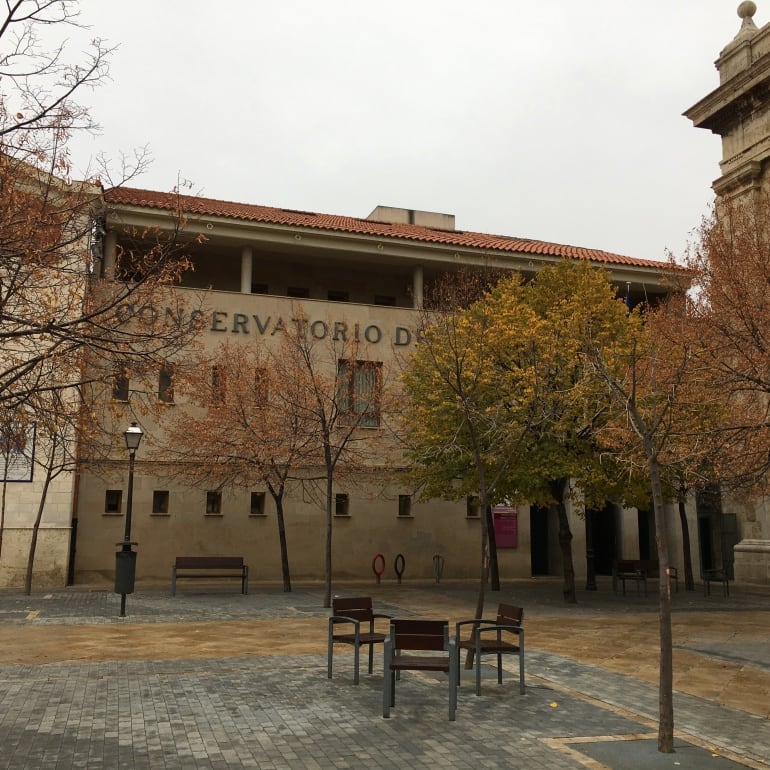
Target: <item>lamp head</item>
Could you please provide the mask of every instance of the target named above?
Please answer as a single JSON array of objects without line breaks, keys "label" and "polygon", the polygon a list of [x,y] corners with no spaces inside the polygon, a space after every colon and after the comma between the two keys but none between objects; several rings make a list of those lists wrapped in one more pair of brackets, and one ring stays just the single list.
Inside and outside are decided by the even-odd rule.
[{"label": "lamp head", "polygon": [[134,453],[138,448],[142,438],[143,432],[140,426],[136,422],[132,422],[130,426],[125,430],[124,435],[126,446],[130,453]]}]

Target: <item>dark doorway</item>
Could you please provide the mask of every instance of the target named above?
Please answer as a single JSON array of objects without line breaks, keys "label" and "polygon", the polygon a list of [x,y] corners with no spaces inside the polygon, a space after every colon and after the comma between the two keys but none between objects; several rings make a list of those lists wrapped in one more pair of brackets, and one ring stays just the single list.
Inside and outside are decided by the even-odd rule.
[{"label": "dark doorway", "polygon": [[697,493],[696,500],[698,519],[698,529],[701,571],[723,569],[730,579],[733,568],[733,548],[738,539],[736,515],[723,513],[720,489],[716,486],[711,486]]},{"label": "dark doorway", "polygon": [[617,514],[616,505],[608,504],[602,509],[593,509],[588,519],[591,527],[590,540],[593,546],[595,575],[612,575],[613,563],[618,557],[617,548]]},{"label": "dark doorway", "polygon": [[715,564],[713,543],[712,522],[710,517],[702,516],[698,516],[698,534],[700,549],[701,573],[704,571],[715,569]]},{"label": "dark doorway", "polygon": [[638,522],[639,559],[644,560],[655,560],[657,557],[657,551],[655,543],[654,522],[654,518],[652,512],[648,510],[638,510],[637,516]]},{"label": "dark doorway", "polygon": [[531,576],[549,575],[549,508],[532,505],[530,509],[530,532],[531,554]]}]

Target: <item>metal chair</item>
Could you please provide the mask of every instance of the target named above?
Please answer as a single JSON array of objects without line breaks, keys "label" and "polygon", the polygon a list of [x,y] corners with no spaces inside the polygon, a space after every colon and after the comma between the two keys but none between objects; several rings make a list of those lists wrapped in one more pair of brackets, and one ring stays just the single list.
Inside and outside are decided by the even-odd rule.
[{"label": "metal chair", "polygon": [[[332,678],[333,652],[334,644],[340,643],[354,646],[354,684],[359,684],[359,671],[360,647],[366,645],[369,649],[368,670],[371,675],[373,668],[373,645],[384,643],[387,634],[375,631],[375,619],[390,619],[390,615],[382,614],[373,612],[371,597],[355,597],[349,598],[333,597],[332,602],[332,613],[328,623],[328,649],[327,658],[328,678]],[[342,633],[336,632],[336,628],[344,624],[352,624],[352,630]],[[368,627],[361,628],[361,623],[368,624]]]},{"label": "metal chair", "polygon": [[[448,676],[449,720],[455,721],[457,694],[455,665],[457,660],[454,639],[449,638],[449,622],[442,620],[392,619],[389,634],[385,641],[384,650],[385,659],[383,693],[383,718],[389,718],[391,707],[395,705],[395,687],[397,675],[406,670],[447,672]],[[416,652],[420,653],[433,652],[445,652],[445,655],[412,654]]]},{"label": "metal chair", "polygon": [[[476,695],[480,695],[481,679],[481,656],[485,654],[493,654],[497,656],[498,683],[502,685],[502,655],[519,655],[519,671],[520,693],[525,694],[524,655],[524,631],[522,627],[523,609],[517,606],[501,603],[498,607],[496,620],[482,618],[466,620],[456,623],[457,686],[460,686],[460,663],[459,659],[461,650],[473,651],[475,656],[476,680]],[[461,626],[473,624],[470,638],[461,639]]]}]

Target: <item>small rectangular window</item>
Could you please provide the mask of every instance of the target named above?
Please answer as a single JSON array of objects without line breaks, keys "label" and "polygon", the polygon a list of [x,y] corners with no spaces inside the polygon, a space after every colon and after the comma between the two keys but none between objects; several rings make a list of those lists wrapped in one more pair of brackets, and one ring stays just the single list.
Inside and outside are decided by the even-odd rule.
[{"label": "small rectangular window", "polygon": [[295,298],[310,298],[310,293],[309,288],[303,287],[294,287],[290,286],[287,290],[287,296]]},{"label": "small rectangular window", "polygon": [[217,491],[206,491],[206,514],[221,514],[221,492]]},{"label": "small rectangular window", "polygon": [[329,290],[327,295],[329,301],[340,302],[349,302],[349,294],[347,291],[335,290]]},{"label": "small rectangular window", "polygon": [[268,294],[268,284],[262,283],[252,283],[251,288],[251,293],[256,294]]},{"label": "small rectangular window", "polygon": [[105,513],[122,513],[122,490],[107,489],[105,496]]},{"label": "small rectangular window", "polygon": [[129,387],[130,383],[128,371],[124,368],[119,368],[114,375],[112,390],[112,397],[114,400],[128,402],[130,393]]},{"label": "small rectangular window", "polygon": [[345,493],[339,493],[335,495],[335,516],[349,516],[349,496]]},{"label": "small rectangular window", "polygon": [[159,375],[158,388],[158,401],[169,404],[174,402],[173,375],[173,369],[170,365],[166,365],[161,368]]},{"label": "small rectangular window", "polygon": [[155,490],[153,493],[152,513],[157,514],[167,514],[169,509],[169,491],[165,490]]},{"label": "small rectangular window", "polygon": [[478,496],[473,495],[469,495],[466,499],[466,506],[467,508],[466,513],[467,517],[478,518],[479,514],[480,506],[480,501]]},{"label": "small rectangular window", "polygon": [[260,516],[265,514],[265,499],[266,497],[265,492],[251,492],[250,511],[250,515]]},{"label": "small rectangular window", "polygon": [[411,516],[411,507],[412,499],[411,495],[402,494],[398,496],[398,516],[409,517]]},{"label": "small rectangular window", "polygon": [[395,297],[387,295],[375,295],[374,300],[374,305],[385,306],[396,306],[396,301]]}]

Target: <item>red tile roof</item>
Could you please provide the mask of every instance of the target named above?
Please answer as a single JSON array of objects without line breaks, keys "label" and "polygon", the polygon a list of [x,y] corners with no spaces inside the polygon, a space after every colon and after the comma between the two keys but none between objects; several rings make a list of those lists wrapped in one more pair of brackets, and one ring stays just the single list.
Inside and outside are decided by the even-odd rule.
[{"label": "red tile roof", "polygon": [[401,239],[443,245],[456,248],[467,248],[588,260],[607,264],[645,267],[663,270],[671,267],[668,263],[624,256],[600,250],[546,242],[537,240],[456,230],[440,230],[417,225],[384,223],[358,218],[324,214],[233,202],[125,187],[108,189],[104,194],[108,204],[125,205],[174,211],[180,204],[186,215],[220,216],[240,220],[369,236]]}]

